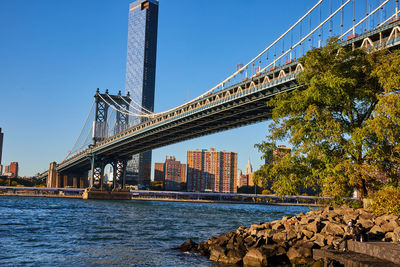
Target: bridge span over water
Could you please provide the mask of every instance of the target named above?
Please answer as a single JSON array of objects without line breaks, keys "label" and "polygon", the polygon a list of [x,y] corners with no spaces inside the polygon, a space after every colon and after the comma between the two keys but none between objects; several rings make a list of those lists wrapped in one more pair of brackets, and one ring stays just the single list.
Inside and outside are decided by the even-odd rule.
[{"label": "bridge span over water", "polygon": [[[41,176],[47,177],[49,187],[65,187],[71,184],[75,187],[92,187],[95,180],[99,180],[102,187],[104,175],[104,168],[106,164],[111,164],[114,169],[114,188],[120,187],[124,188],[125,172],[127,159],[133,154],[164,146],[205,135],[270,119],[272,111],[265,105],[266,101],[275,95],[287,92],[300,87],[296,79],[297,76],[304,68],[290,53],[290,57],[279,66],[277,62],[299,45],[304,45],[319,28],[317,27],[308,34],[303,36],[296,45],[292,45],[290,49],[264,68],[253,72],[251,76],[243,78],[236,82],[226,86],[233,79],[230,77],[213,89],[194,100],[168,111],[150,116],[143,122],[128,128],[110,137],[99,140],[85,149],[69,157],[58,164],[54,163],[50,164],[50,169]],[[341,36],[343,46],[350,46],[354,49],[363,48],[372,51],[384,48],[392,49],[398,47],[400,43],[400,23],[397,8],[394,15],[373,29],[356,34],[356,24]],[[97,92],[95,96],[97,107],[111,105],[103,98],[107,95],[113,99],[117,97]],[[324,23],[329,21],[337,12],[343,12],[344,5],[331,14]],[[234,75],[240,75],[250,63],[237,71]],[[362,19],[360,23],[375,13],[371,12]],[[92,176],[87,180],[89,169]]]}]

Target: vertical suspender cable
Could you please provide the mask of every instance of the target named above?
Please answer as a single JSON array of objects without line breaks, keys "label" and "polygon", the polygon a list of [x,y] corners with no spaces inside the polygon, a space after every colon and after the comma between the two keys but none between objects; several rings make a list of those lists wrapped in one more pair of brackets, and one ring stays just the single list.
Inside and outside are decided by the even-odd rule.
[{"label": "vertical suspender cable", "polygon": [[355,35],[355,0],[352,1],[353,9],[353,35]]},{"label": "vertical suspender cable", "polygon": [[399,7],[399,0],[396,0],[395,3],[396,7],[395,8],[396,19],[398,19],[398,18],[399,14],[398,16],[399,11],[398,13]]},{"label": "vertical suspender cable", "polygon": [[95,101],[93,101],[89,112],[86,118],[82,128],[79,135],[74,144],[72,148],[68,153],[64,160],[63,161],[73,152],[73,150],[77,144],[81,136],[86,125],[92,111],[95,103]]},{"label": "vertical suspender cable", "polygon": [[[367,15],[365,15],[367,18],[368,14],[368,0],[365,0],[365,14]],[[364,31],[366,32],[368,28],[368,20],[366,20],[364,24]]]},{"label": "vertical suspender cable", "polygon": [[[332,33],[333,21],[333,17],[330,21],[329,30],[329,37],[332,37]],[[332,12],[332,0],[330,0],[330,15]]]},{"label": "vertical suspender cable", "polygon": [[[304,50],[304,44],[303,47],[301,43],[300,42],[299,53],[299,57],[303,55],[303,51],[301,50]],[[304,23],[300,23],[299,36],[299,40],[301,40],[302,32],[302,24]]]},{"label": "vertical suspender cable", "polygon": [[[309,49],[313,48],[312,47],[311,40],[312,42],[312,34],[309,38]],[[310,14],[309,21],[309,32],[311,32],[311,16]]]},{"label": "vertical suspender cable", "polygon": [[[318,36],[318,46],[320,49],[322,40],[321,37],[322,39],[322,34],[323,26],[320,27],[320,32]],[[321,25],[322,13],[322,9],[320,4],[319,9],[319,22]]]},{"label": "vertical suspender cable", "polygon": [[[340,29],[341,33],[340,33],[342,36],[343,32],[343,28],[344,24],[343,26],[344,14],[344,10],[342,7],[341,12],[341,20]],[[343,5],[343,0],[341,0],[341,5]]]},{"label": "vertical suspender cable", "polygon": [[[292,49],[293,43],[293,30],[291,31],[290,42],[290,49]],[[292,60],[292,53],[290,53],[290,60]],[[296,49],[294,52],[294,56],[296,57]]]}]

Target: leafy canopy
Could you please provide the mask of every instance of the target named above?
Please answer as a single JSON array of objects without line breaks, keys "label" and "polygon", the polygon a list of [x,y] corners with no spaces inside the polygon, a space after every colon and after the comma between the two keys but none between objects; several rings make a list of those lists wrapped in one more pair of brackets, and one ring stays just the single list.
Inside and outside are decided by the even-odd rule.
[{"label": "leafy canopy", "polygon": [[[266,103],[273,108],[272,116],[273,120],[267,142],[256,145],[266,158],[278,141],[287,140],[293,145],[293,153],[277,163],[272,162],[262,167],[255,175],[272,184],[272,189],[279,194],[300,193],[301,188],[310,187],[321,190],[327,196],[349,195],[352,188],[357,187],[363,196],[378,185],[377,175],[382,173],[384,162],[392,162],[390,168],[400,163],[399,158],[400,147],[398,143],[400,135],[400,120],[399,95],[395,89],[400,88],[400,58],[398,52],[392,53],[386,50],[369,53],[362,49],[353,50],[349,47],[342,47],[336,40],[332,39],[324,47],[311,50],[298,61],[305,67],[296,79],[303,87],[284,94],[280,94]],[[385,154],[389,149],[394,158],[388,158]]]}]

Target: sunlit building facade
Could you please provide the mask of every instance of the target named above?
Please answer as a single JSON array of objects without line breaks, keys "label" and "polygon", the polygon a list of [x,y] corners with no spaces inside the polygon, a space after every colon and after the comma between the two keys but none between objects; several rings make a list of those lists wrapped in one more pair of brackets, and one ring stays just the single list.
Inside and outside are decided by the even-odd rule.
[{"label": "sunlit building facade", "polygon": [[166,163],[155,163],[154,170],[154,181],[162,181],[164,189],[168,191],[177,191],[181,189],[181,183],[186,183],[186,164],[181,164],[181,162],[176,160],[175,156],[167,156],[165,162]]},{"label": "sunlit building facade", "polygon": [[212,147],[209,151],[205,149],[201,150],[192,150],[187,152],[187,187],[188,191],[207,192],[212,192],[237,193],[237,168],[238,156],[237,152],[217,151]]},{"label": "sunlit building facade", "polygon": [[[154,100],[156,65],[157,32],[158,24],[158,1],[154,0],[139,0],[130,4],[129,9],[128,41],[127,46],[126,80],[125,91],[130,94],[131,98],[140,105],[150,111],[154,111]],[[127,184],[150,185],[151,159],[152,155],[151,150],[140,154],[133,155],[127,166],[127,173],[126,180]],[[138,118],[133,123],[140,123],[142,119]]]}]

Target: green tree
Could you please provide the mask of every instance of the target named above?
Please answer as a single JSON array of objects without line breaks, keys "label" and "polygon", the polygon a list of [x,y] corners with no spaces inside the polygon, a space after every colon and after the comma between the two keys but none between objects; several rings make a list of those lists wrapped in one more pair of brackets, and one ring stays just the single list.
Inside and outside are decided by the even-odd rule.
[{"label": "green tree", "polygon": [[384,93],[378,96],[378,103],[373,113],[373,116],[368,120],[369,132],[375,136],[377,145],[371,148],[371,161],[375,166],[377,171],[386,175],[389,180],[389,184],[393,186],[399,186],[400,180],[400,96],[399,92],[400,86],[400,52],[398,50],[388,54],[385,58],[381,58],[378,63],[381,67],[376,69],[373,74],[378,78],[379,82],[384,89]]},{"label": "green tree", "polygon": [[278,175],[280,179],[273,178],[275,182],[273,187],[287,193],[297,193],[302,182],[314,187],[320,186],[325,195],[338,196],[349,195],[352,187],[356,187],[363,197],[368,194],[368,189],[375,187],[375,166],[370,164],[371,158],[371,151],[376,148],[377,135],[370,130],[370,120],[374,118],[375,109],[385,91],[385,86],[392,87],[389,83],[382,82],[384,74],[379,71],[381,67],[380,63],[385,61],[389,54],[386,50],[370,53],[362,49],[353,50],[349,47],[343,47],[336,41],[332,39],[324,47],[311,50],[298,61],[304,65],[304,70],[297,78],[302,87],[291,92],[278,95],[267,103],[268,107],[273,107],[272,117],[273,121],[270,126],[269,141],[288,140],[293,146],[293,154],[284,158],[277,166],[262,168],[269,168],[266,180],[273,174]]}]

